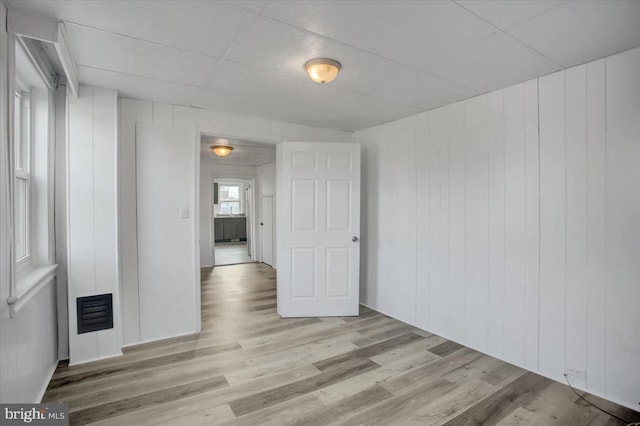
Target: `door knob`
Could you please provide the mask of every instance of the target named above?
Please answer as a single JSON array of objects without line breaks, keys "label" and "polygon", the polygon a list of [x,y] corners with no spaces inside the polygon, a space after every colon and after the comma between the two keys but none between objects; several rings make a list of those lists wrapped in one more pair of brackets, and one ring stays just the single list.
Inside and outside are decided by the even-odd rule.
[{"label": "door knob", "polygon": [[353,236],[352,238],[352,242],[358,242],[359,240],[360,239],[356,236]]}]

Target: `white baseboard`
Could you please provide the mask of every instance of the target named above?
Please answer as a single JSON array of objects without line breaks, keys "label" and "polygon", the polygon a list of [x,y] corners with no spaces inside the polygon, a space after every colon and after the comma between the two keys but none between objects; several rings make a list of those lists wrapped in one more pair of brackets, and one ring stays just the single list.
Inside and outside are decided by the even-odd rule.
[{"label": "white baseboard", "polygon": [[72,363],[73,362],[69,362],[69,366],[72,366],[85,364],[93,362],[100,361],[112,358],[118,357],[123,355],[122,351],[115,353],[100,357],[92,358],[90,359]]},{"label": "white baseboard", "polygon": [[48,373],[45,377],[47,378],[43,384],[43,385],[38,393],[34,402],[35,404],[41,403],[45,393],[58,365],[59,361],[60,360],[56,360],[56,361],[50,368]]},{"label": "white baseboard", "polygon": [[164,340],[180,337],[186,336],[195,335],[200,333],[200,331],[196,331],[194,332],[190,332],[174,335],[163,337],[152,339],[141,341],[130,343],[123,345],[122,344],[122,349],[136,346],[159,341]]}]

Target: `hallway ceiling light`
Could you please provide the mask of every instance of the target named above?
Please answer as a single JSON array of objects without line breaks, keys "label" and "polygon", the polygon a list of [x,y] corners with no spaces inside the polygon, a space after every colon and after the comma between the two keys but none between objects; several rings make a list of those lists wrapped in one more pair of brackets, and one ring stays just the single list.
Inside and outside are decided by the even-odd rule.
[{"label": "hallway ceiling light", "polygon": [[305,68],[309,76],[314,82],[322,84],[332,82],[336,77],[341,68],[341,64],[336,60],[325,58],[317,58],[309,61],[305,64]]},{"label": "hallway ceiling light", "polygon": [[211,148],[216,155],[221,157],[225,157],[230,154],[230,152],[234,149],[232,146],[224,145],[213,145],[215,146],[211,146]]}]

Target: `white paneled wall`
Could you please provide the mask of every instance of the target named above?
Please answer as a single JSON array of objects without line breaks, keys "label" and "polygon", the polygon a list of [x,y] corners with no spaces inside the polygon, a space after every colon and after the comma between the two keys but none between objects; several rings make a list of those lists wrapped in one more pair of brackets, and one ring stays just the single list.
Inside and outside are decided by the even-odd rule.
[{"label": "white paneled wall", "polygon": [[[68,252],[67,261],[68,287],[70,364],[76,364],[121,354],[119,294],[117,196],[117,165],[116,161],[117,147],[117,93],[112,90],[82,85],[78,98],[67,96],[67,156],[68,205],[67,242]],[[77,335],[76,298],[106,293],[113,293],[114,325],[111,329]]]},{"label": "white paneled wall", "polygon": [[605,69],[606,81],[605,95],[606,117],[606,161],[605,165],[606,191],[606,278],[604,315],[606,319],[605,338],[605,384],[607,394],[630,404],[637,410],[640,397],[640,309],[640,226],[638,222],[640,215],[640,49],[625,54],[617,55],[607,60]]},{"label": "white paneled wall", "polygon": [[563,382],[568,368],[586,371],[586,379],[571,377],[574,385],[637,410],[640,392],[640,285],[640,185],[640,48],[628,52],[357,133],[353,137],[364,146],[362,302],[378,310],[507,361]]},{"label": "white paneled wall", "polygon": [[199,146],[192,144],[196,137],[187,126],[155,125],[151,123],[141,123],[136,126],[136,170],[138,269],[140,324],[140,334],[143,341],[148,341],[197,332],[200,328],[200,316],[199,307],[200,295],[196,259],[197,240],[194,232],[196,228],[195,194],[196,156]]},{"label": "white paneled wall", "polygon": [[[140,309],[142,292],[140,287],[138,263],[141,255],[138,243],[136,197],[136,123],[149,124],[153,126],[186,127],[193,131],[194,138],[183,143],[196,149],[199,145],[199,138],[195,136],[200,131],[221,136],[232,137],[258,141],[279,141],[283,140],[337,142],[351,142],[352,133],[312,127],[276,121],[209,111],[201,109],[130,99],[119,99],[120,126],[119,131],[119,230],[122,248],[121,257],[121,268],[124,344],[128,345],[151,339],[171,337],[171,330],[162,336],[157,333],[144,334],[145,324],[151,324],[155,319],[147,315]],[[193,199],[189,207],[193,215],[192,220],[201,221],[202,211],[195,206]],[[202,251],[198,250],[191,260],[194,266],[198,263]],[[232,173],[243,174],[249,172],[255,175],[256,171],[253,167],[250,171],[237,169]],[[229,169],[215,167],[216,175],[221,172],[228,176]],[[183,188],[185,192],[195,191],[196,179],[194,175],[193,186]],[[201,169],[198,173],[198,179],[202,179],[203,174]],[[187,332],[198,332],[197,327]],[[200,241],[203,238],[201,226]],[[190,277],[185,277],[185,282],[189,281]],[[199,196],[203,194],[201,187]],[[175,320],[182,321],[182,317]]]}]

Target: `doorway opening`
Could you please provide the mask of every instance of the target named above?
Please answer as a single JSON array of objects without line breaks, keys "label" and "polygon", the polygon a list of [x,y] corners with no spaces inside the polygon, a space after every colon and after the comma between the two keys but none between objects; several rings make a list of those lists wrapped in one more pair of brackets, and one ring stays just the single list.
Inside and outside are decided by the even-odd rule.
[{"label": "doorway opening", "polygon": [[[276,147],[275,142],[261,142],[201,132],[200,137],[200,180],[199,202],[200,268],[206,268],[245,263],[259,262],[273,267],[275,263],[275,175]],[[212,146],[223,145],[232,147],[231,153],[223,157],[216,155],[213,151]]]},{"label": "doorway opening", "polygon": [[212,183],[213,213],[213,252],[214,266],[219,266],[254,262],[255,256],[253,229],[252,224],[254,220],[254,197],[255,179],[214,178]]}]

